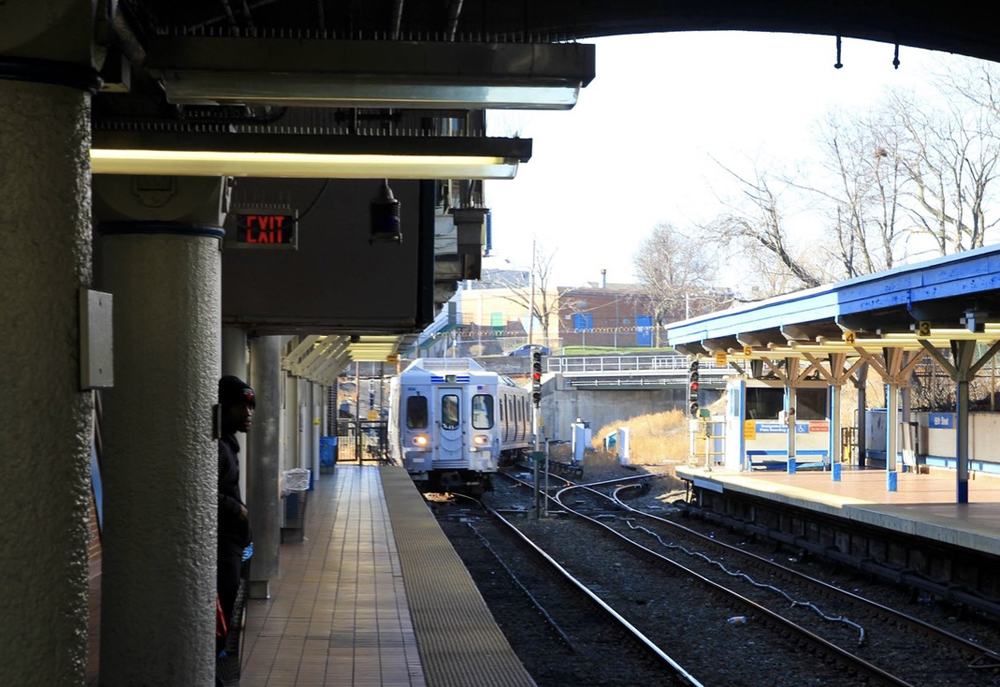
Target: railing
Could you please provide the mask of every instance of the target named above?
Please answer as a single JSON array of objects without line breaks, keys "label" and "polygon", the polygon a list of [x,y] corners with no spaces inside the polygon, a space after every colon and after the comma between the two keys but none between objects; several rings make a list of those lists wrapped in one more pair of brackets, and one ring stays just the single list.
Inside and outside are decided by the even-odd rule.
[{"label": "railing", "polygon": [[[550,357],[546,358],[548,372],[566,375],[584,375],[591,376],[633,374],[686,375],[690,366],[690,357],[683,355],[616,355],[614,356],[582,356]],[[702,360],[699,367],[701,373],[720,375],[730,370],[729,366],[716,366],[714,361]]]}]

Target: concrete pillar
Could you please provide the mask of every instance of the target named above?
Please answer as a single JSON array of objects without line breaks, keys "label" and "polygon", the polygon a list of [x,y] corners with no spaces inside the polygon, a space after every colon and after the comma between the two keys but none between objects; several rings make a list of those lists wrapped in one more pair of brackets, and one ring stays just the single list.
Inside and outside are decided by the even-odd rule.
[{"label": "concrete pillar", "polygon": [[216,403],[220,364],[222,180],[188,178],[95,176],[95,216],[99,221],[103,288],[114,295],[115,368],[116,386],[104,396],[105,427],[103,568],[100,669],[102,686],[128,685],[209,687],[214,682],[218,451],[212,432],[212,407]]},{"label": "concrete pillar", "polygon": [[309,423],[311,438],[311,468],[314,481],[320,479],[320,439],[322,432],[322,403],[323,387],[318,383],[314,382],[310,384],[311,390],[311,407],[312,411]]},{"label": "concrete pillar", "polygon": [[[0,578],[3,582],[3,611],[0,631],[0,683],[12,685],[84,685],[86,681],[88,606],[88,537],[92,392],[80,390],[79,291],[92,285],[89,166],[90,96],[82,84],[49,84],[26,63],[26,80],[0,80],[0,187],[5,201],[0,204],[0,429],[0,463],[3,467],[3,497],[0,501]],[[53,1],[37,7],[38,26],[53,27],[68,9]],[[0,12],[19,12],[17,22],[0,28],[4,40],[18,29],[31,28],[32,12],[25,3]],[[87,76],[84,67],[67,63],[47,76]],[[85,14],[74,29],[89,42],[89,22]],[[19,60],[7,51],[12,44],[4,43],[5,59]],[[96,88],[96,72],[90,73],[91,84]]]},{"label": "concrete pillar", "polygon": [[282,470],[292,469],[298,467],[299,444],[298,439],[299,414],[298,387],[298,378],[288,373],[285,377],[285,390],[284,413],[285,441]]},{"label": "concrete pillar", "polygon": [[247,358],[248,344],[246,332],[242,327],[230,326],[223,326],[221,332],[221,362],[223,375],[232,374],[248,382],[248,362]]},{"label": "concrete pillar", "polygon": [[[221,329],[221,375],[234,375],[245,381],[248,381],[247,341],[246,331],[242,327],[226,326]],[[244,464],[249,456],[247,448],[247,435],[238,432],[236,437],[240,447],[240,459]],[[239,482],[240,492],[245,497],[247,493],[247,473],[246,469],[241,469]]]},{"label": "concrete pillar", "polygon": [[254,539],[254,552],[251,563],[250,594],[252,598],[269,598],[269,580],[280,576],[280,526],[281,520],[279,490],[280,458],[280,431],[282,376],[280,367],[281,337],[275,336],[254,337],[250,341],[250,383],[256,392],[257,404],[251,429],[248,434],[249,452],[245,465],[248,483],[246,495],[250,523]]},{"label": "concrete pillar", "polygon": [[297,403],[298,407],[297,414],[297,457],[295,467],[300,468],[311,468],[311,433],[310,428],[311,404],[311,389],[312,383],[305,379],[298,379],[297,385],[298,397]]}]

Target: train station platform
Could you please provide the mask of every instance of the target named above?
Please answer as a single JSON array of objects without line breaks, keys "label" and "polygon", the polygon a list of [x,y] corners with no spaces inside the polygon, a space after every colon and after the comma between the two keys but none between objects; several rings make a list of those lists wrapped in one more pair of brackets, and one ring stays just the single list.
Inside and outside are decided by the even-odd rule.
[{"label": "train station platform", "polygon": [[702,467],[680,466],[675,470],[678,477],[691,483],[695,489],[744,495],[858,523],[982,553],[1000,555],[1000,478],[978,475],[969,481],[969,504],[956,503],[956,480],[954,472],[934,469],[930,473],[898,472],[895,492],[888,490],[885,469],[853,469],[844,465],[840,481],[833,481],[831,471],[763,472],[737,472],[714,467],[710,471]]},{"label": "train station platform", "polygon": [[270,599],[249,601],[240,687],[400,686],[425,687],[528,687],[535,684],[500,631],[474,583],[406,472],[397,466],[337,465],[332,474],[322,476],[308,496],[303,542],[281,544],[281,577],[271,581]]}]

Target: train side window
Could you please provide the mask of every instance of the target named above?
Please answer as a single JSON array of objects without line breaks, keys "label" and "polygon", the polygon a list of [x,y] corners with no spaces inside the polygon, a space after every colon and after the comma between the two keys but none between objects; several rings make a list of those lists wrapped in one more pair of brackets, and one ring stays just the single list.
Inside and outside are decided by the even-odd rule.
[{"label": "train side window", "polygon": [[423,396],[412,396],[407,398],[406,413],[406,425],[408,429],[426,429],[428,422],[428,411],[427,398]]},{"label": "train side window", "polygon": [[448,430],[453,430],[458,428],[459,424],[459,403],[458,396],[453,394],[448,394],[441,397],[441,404],[442,416],[441,420],[442,428]]},{"label": "train side window", "polygon": [[476,394],[472,400],[472,420],[473,428],[478,429],[491,429],[493,425],[494,408],[492,396],[484,394]]}]

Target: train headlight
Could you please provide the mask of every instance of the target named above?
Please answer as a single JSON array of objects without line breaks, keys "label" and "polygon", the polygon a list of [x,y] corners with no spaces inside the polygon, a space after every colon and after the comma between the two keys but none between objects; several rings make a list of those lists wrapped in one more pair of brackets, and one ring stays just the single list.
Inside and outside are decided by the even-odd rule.
[{"label": "train headlight", "polygon": [[472,440],[476,446],[487,446],[489,443],[489,437],[485,435],[475,435]]},{"label": "train headlight", "polygon": [[429,445],[429,438],[425,435],[418,435],[413,437],[412,442],[415,446],[420,447],[425,447]]}]

